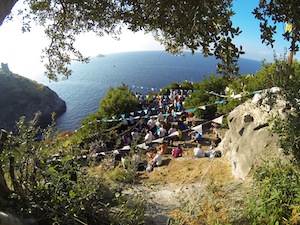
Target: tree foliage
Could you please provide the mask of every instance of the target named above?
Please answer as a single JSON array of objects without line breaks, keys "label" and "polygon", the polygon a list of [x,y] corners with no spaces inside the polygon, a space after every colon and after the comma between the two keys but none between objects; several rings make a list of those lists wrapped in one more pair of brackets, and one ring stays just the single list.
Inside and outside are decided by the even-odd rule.
[{"label": "tree foliage", "polygon": [[[184,107],[187,109],[197,108],[200,106],[206,105],[207,106],[205,112],[206,115],[209,116],[207,119],[211,119],[215,117],[215,114],[217,110],[217,108],[215,104],[215,100],[216,101],[224,100],[223,99],[215,95],[208,93],[212,91],[219,94],[224,94],[225,89],[229,82],[229,80],[224,77],[211,74],[208,78],[204,77],[202,81],[193,85],[195,90],[192,94],[191,98],[187,98],[185,101]],[[202,110],[200,109],[198,110],[197,110],[196,114],[201,117],[203,116]]]},{"label": "tree foliage", "polygon": [[127,0],[123,0],[111,1],[107,0],[95,1],[79,1],[69,0],[53,1],[35,0],[36,1],[26,0],[29,10],[24,10],[23,19],[23,30],[30,30],[30,22],[33,20],[45,28],[45,34],[50,40],[50,45],[45,48],[43,57],[46,64],[46,74],[50,79],[57,80],[57,75],[61,74],[67,77],[72,73],[68,66],[73,58],[87,63],[88,58],[83,56],[74,46],[76,36],[81,33],[93,31],[100,36],[108,34],[117,39],[123,26],[135,32],[142,30],[146,33],[152,33],[158,42],[163,44],[168,52],[175,53],[179,53],[184,49],[188,49],[192,51],[201,50],[205,56],[214,55],[223,62],[219,66],[220,71],[229,74],[235,73],[239,70],[236,64],[238,56],[243,53],[241,47],[237,47],[233,42],[234,37],[242,32],[237,28],[233,27],[231,17],[234,13],[232,10],[232,0],[226,1],[222,0],[204,1],[198,1],[194,0],[186,1],[161,1],[157,0],[149,2],[142,0],[135,1]]},{"label": "tree foliage", "polygon": [[[81,153],[77,142],[69,142],[68,145],[63,144],[66,136],[58,135],[53,125],[48,127],[46,130],[41,130],[37,125],[37,118],[26,123],[24,117],[17,122],[17,131],[15,134],[2,132],[0,136],[0,186],[1,190],[0,197],[0,210],[13,213],[21,217],[32,217],[37,219],[39,224],[105,224],[143,224],[143,201],[136,201],[135,197],[129,199],[122,194],[118,186],[112,186],[108,184],[100,174],[96,177],[89,173],[81,159]],[[41,134],[43,139],[37,139]]]},{"label": "tree foliage", "polygon": [[134,97],[134,96],[125,84],[122,84],[122,85],[116,88],[111,87],[108,91],[104,97],[100,102],[100,106],[101,106],[98,111],[98,115],[103,118],[109,118],[109,119],[113,117],[118,118],[120,118],[121,114],[127,114],[133,111],[136,111],[138,104],[138,99]]},{"label": "tree foliage", "polygon": [[255,173],[254,178],[255,178],[253,192],[249,194],[249,199],[248,206],[245,212],[245,216],[248,216],[248,224],[299,224],[300,220],[299,215],[300,210],[299,205],[300,201],[299,188],[299,180],[300,176],[299,169],[290,164],[284,164],[278,158],[278,161],[272,162],[268,162],[258,168]]},{"label": "tree foliage", "polygon": [[[236,61],[243,52],[241,47],[237,47],[233,42],[234,37],[241,33],[240,29],[232,25],[231,16],[235,14],[232,8],[232,0],[226,1],[222,0],[204,1],[191,0],[187,1],[161,1],[157,0],[149,2],[142,0],[133,1],[127,0],[110,1],[106,0],[96,1],[54,0],[50,1],[38,0],[25,0],[30,9],[23,11],[23,31],[30,30],[30,24],[32,20],[45,27],[45,34],[50,40],[50,45],[45,48],[43,57],[46,64],[46,74],[50,79],[57,80],[59,73],[67,77],[72,73],[68,66],[74,58],[85,63],[89,58],[84,56],[74,47],[76,36],[82,33],[91,31],[101,36],[108,34],[117,39],[124,27],[136,32],[141,30],[147,33],[152,33],[157,40],[164,45],[167,51],[173,53],[180,53],[184,48],[192,51],[201,50],[205,56],[212,55],[223,62],[219,66],[219,71],[231,75],[238,71]],[[298,0],[260,0],[259,5],[252,11],[256,18],[261,21],[260,25],[262,42],[272,47],[275,40],[274,36],[278,23],[289,23],[293,26],[291,30],[286,30],[283,35],[286,40],[291,42],[290,46],[291,54],[298,51],[300,12]],[[13,7],[16,0],[11,0],[9,6]],[[8,14],[10,10],[5,10],[3,14]],[[288,60],[291,64],[292,57]]]},{"label": "tree foliage", "polygon": [[288,23],[291,25],[291,29],[286,29],[283,35],[284,39],[290,42],[290,46],[289,49],[291,54],[289,58],[289,64],[291,67],[294,52],[299,51],[299,47],[297,43],[300,39],[300,10],[299,1],[295,0],[260,0],[259,6],[254,9],[253,13],[257,19],[261,21],[260,24],[261,38],[262,42],[269,46],[273,47],[273,43],[275,42],[274,36],[276,33],[276,28],[277,28],[276,24],[281,23]]}]

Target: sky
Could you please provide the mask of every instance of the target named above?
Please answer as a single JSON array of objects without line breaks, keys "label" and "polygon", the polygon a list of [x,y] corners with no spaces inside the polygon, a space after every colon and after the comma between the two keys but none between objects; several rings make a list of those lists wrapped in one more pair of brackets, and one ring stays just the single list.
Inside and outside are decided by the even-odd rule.
[{"label": "sky", "polygon": [[[44,66],[41,60],[42,50],[46,47],[49,42],[44,35],[42,27],[33,27],[30,33],[22,33],[21,28],[21,23],[20,19],[16,14],[19,8],[22,8],[22,1],[19,1],[11,11],[15,15],[13,21],[4,22],[0,28],[0,62],[7,63],[11,71],[26,77],[32,78],[43,75],[44,70]],[[246,54],[241,57],[246,58],[260,60],[266,59],[270,63],[273,59],[274,51],[279,55],[283,55],[284,51],[288,47],[288,43],[284,41],[280,34],[284,32],[284,24],[278,25],[278,35],[276,35],[274,49],[265,45],[261,43],[259,25],[259,21],[255,19],[251,12],[258,4],[258,0],[233,0],[234,5],[233,10],[237,13],[232,17],[234,27],[240,27],[242,34],[233,40],[236,45],[242,45]],[[127,30],[124,30],[120,41],[116,41],[109,36],[100,37],[90,33],[83,34],[78,37],[76,43],[76,47],[86,56],[96,56],[99,54],[106,54],[133,51],[156,50],[164,51],[164,47],[153,38],[151,34],[144,34],[143,32],[133,33]]]}]

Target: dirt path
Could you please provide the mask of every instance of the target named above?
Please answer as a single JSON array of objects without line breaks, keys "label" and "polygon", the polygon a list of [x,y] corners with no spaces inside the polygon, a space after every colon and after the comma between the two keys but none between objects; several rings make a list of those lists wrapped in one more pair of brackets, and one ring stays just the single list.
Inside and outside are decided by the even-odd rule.
[{"label": "dirt path", "polygon": [[220,182],[232,180],[231,173],[231,167],[224,158],[193,158],[193,148],[184,148],[183,157],[174,159],[171,155],[167,154],[163,156],[164,160],[163,166],[155,168],[152,172],[149,173],[145,171],[141,172],[141,185],[134,185],[134,190],[130,190],[131,193],[139,194],[144,197],[146,203],[146,208],[147,224],[151,224],[164,225],[169,223],[170,212],[176,209],[180,209],[185,206],[189,207],[193,207],[193,204],[199,201],[207,186],[211,181]]}]

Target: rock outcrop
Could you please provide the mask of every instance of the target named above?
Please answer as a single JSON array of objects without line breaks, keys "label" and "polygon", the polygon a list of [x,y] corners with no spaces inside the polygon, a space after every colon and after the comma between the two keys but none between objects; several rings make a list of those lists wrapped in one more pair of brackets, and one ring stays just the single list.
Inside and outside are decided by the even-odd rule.
[{"label": "rock outcrop", "polygon": [[30,120],[34,118],[36,112],[40,111],[42,114],[39,122],[42,127],[46,126],[51,122],[52,112],[55,112],[57,117],[63,114],[66,110],[66,105],[64,101],[58,97],[56,93],[49,88],[43,85],[21,76],[14,74],[10,72],[4,72],[3,69],[0,73],[0,88],[1,92],[0,99],[0,128],[8,130],[14,130],[15,124],[19,120],[21,116],[25,116],[26,120]]},{"label": "rock outcrop", "polygon": [[282,151],[278,145],[278,136],[269,132],[272,125],[270,119],[275,116],[279,116],[284,120],[286,116],[285,112],[288,107],[287,101],[279,94],[280,90],[277,88],[273,88],[269,90],[254,96],[252,100],[249,100],[235,108],[228,116],[228,123],[229,129],[225,134],[221,142],[217,148],[229,160],[232,165],[232,174],[237,178],[245,178],[254,166],[261,163],[263,159],[270,159],[273,157],[283,157]]}]

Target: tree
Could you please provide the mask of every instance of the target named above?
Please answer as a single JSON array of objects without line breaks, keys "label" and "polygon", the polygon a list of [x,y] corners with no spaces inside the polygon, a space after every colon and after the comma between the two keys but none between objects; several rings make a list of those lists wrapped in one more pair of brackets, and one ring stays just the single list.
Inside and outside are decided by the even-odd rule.
[{"label": "tree", "polygon": [[3,0],[1,1],[0,2],[0,26],[1,26],[6,16],[10,14],[11,10],[15,4],[18,0]]},{"label": "tree", "polygon": [[40,0],[33,1],[25,0],[30,9],[23,12],[23,27],[24,31],[30,30],[30,21],[35,21],[40,25],[45,27],[45,33],[51,41],[49,46],[44,51],[43,59],[46,63],[47,75],[50,79],[57,80],[57,75],[62,74],[67,77],[71,74],[71,70],[67,66],[74,59],[84,62],[89,60],[74,48],[74,44],[77,35],[84,32],[92,31],[101,36],[105,34],[111,35],[116,39],[120,33],[123,26],[135,32],[141,30],[147,33],[153,33],[156,39],[161,43],[165,45],[167,51],[174,53],[179,53],[184,49],[188,49],[192,51],[201,50],[206,56],[214,54],[216,58],[221,59],[223,64],[219,66],[220,71],[229,74],[235,73],[239,70],[236,63],[238,57],[243,53],[241,48],[236,47],[233,43],[233,38],[242,32],[238,28],[234,28],[232,24],[231,17],[234,13],[232,10],[232,0],[225,1],[223,0],[199,1],[195,0],[183,1],[178,0],[170,1],[164,1],[156,0],[147,2],[143,0],[132,1],[130,0],[120,0],[112,1],[106,0],[98,1],[54,0],[50,1]]},{"label": "tree", "polygon": [[[262,42],[273,47],[274,39],[274,35],[276,32],[276,23],[287,23],[292,29],[287,29],[283,35],[284,39],[291,42],[289,49],[290,51],[290,55],[288,61],[288,66],[292,66],[293,56],[295,52],[299,51],[299,47],[297,43],[300,39],[300,6],[298,0],[260,0],[259,6],[254,9],[253,13],[257,19],[261,21],[260,23],[261,37]],[[269,23],[273,22],[273,24]]]},{"label": "tree", "polygon": [[107,118],[111,118],[113,117],[120,118],[120,115],[123,114],[129,113],[136,110],[138,105],[138,99],[134,97],[130,90],[128,88],[125,84],[122,84],[122,85],[118,87],[115,90],[112,86],[100,102],[100,106],[98,113],[100,117]]}]

